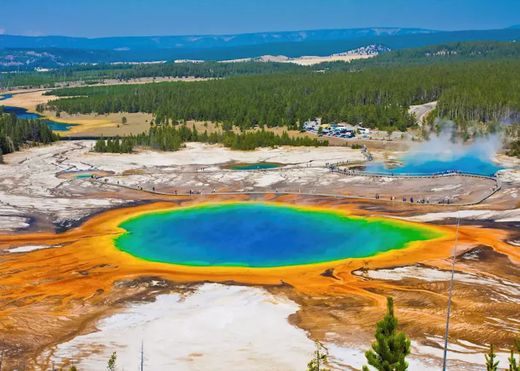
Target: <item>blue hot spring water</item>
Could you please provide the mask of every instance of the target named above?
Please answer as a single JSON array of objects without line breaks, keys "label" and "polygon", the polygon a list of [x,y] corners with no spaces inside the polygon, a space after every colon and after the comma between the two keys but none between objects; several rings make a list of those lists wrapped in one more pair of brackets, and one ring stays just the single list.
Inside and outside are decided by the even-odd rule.
[{"label": "blue hot spring water", "polygon": [[365,168],[365,172],[384,174],[407,175],[428,175],[451,172],[459,172],[478,175],[489,176],[493,175],[502,168],[493,162],[491,159],[476,153],[470,151],[459,155],[454,155],[446,158],[433,154],[419,152],[401,158],[402,166],[391,168],[386,167],[384,163],[376,162],[368,164]]},{"label": "blue hot spring water", "polygon": [[195,266],[273,267],[310,264],[352,258],[369,257],[385,251],[404,248],[409,243],[438,237],[439,233],[430,229],[391,220],[351,217],[334,211],[259,203],[223,203],[176,209],[165,212],[148,213],[125,221],[119,226],[127,231],[115,239],[116,247],[130,254],[149,261]]},{"label": "blue hot spring water", "polygon": [[258,163],[240,164],[231,166],[230,169],[235,170],[246,170],[244,171],[253,170],[261,170],[272,169],[277,168],[281,166],[280,164],[272,163],[260,162],[262,163]]},{"label": "blue hot spring water", "polygon": [[[35,120],[40,119],[43,117],[36,113],[32,113],[27,111],[27,109],[19,107],[9,106],[3,106],[3,112],[11,114],[15,114],[17,118],[25,120]],[[75,124],[70,124],[58,122],[50,120],[42,119],[42,123],[46,124],[51,130],[58,131],[68,131]]]}]

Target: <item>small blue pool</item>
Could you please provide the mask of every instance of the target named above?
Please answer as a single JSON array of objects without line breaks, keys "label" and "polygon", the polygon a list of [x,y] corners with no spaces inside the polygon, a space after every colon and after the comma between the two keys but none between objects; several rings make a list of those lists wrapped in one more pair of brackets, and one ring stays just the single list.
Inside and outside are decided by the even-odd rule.
[{"label": "small blue pool", "polygon": [[282,166],[280,165],[282,164],[263,162],[259,162],[261,163],[254,163],[238,164],[230,166],[231,171],[232,170],[246,170],[244,171],[253,170],[264,170],[277,168]]}]

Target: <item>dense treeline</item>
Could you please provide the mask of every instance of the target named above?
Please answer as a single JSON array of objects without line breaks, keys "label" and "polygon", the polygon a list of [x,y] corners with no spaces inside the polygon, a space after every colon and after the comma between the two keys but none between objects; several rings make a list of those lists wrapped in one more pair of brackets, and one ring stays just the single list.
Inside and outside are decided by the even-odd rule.
[{"label": "dense treeline", "polygon": [[201,120],[234,124],[246,129],[258,125],[295,127],[312,117],[322,117],[325,122],[342,121],[353,123],[363,122],[365,126],[388,130],[405,130],[416,122],[408,113],[408,106],[438,100],[437,115],[461,122],[472,120],[486,122],[501,120],[518,121],[520,109],[520,69],[520,60],[510,61],[445,64],[392,68],[375,68],[357,72],[343,72],[265,75],[257,76],[243,76],[225,79],[190,83],[169,83],[99,87],[87,87],[55,90],[53,94],[70,98],[53,101],[48,104],[56,109],[73,113],[146,112],[155,114],[157,124],[181,120]]},{"label": "dense treeline", "polygon": [[95,144],[94,149],[95,152],[106,153],[131,153],[135,144],[135,139],[132,137],[125,137],[121,138],[117,137],[113,139],[108,139],[106,140],[103,138],[98,139]]},{"label": "dense treeline", "polygon": [[249,61],[251,62],[229,62],[225,63],[217,62],[202,62],[192,63],[192,62],[156,64],[138,65],[124,71],[118,73],[113,77],[123,80],[142,77],[188,77],[186,76],[201,78],[220,78],[241,75],[264,74],[287,72],[305,71],[311,69],[294,64],[289,63],[259,62]]},{"label": "dense treeline", "polygon": [[465,78],[459,79],[456,85],[446,90],[439,96],[437,109],[434,115],[451,119],[459,123],[477,121],[486,123],[495,122],[520,123],[520,91],[518,87],[520,83],[520,60],[507,62],[482,64],[482,68],[473,69],[470,64],[466,64],[467,69],[463,71]]},{"label": "dense treeline", "polygon": [[4,114],[0,113],[0,163],[2,154],[7,154],[19,150],[23,145],[46,144],[57,140],[60,138],[50,130],[48,126],[38,121],[30,121],[17,119],[15,115]]},{"label": "dense treeline", "polygon": [[57,84],[78,81],[82,81],[88,84],[95,84],[107,79],[115,79],[123,81],[138,78],[152,78],[169,77],[176,78],[185,77],[208,78],[219,78],[242,75],[265,74],[288,72],[297,72],[312,71],[314,68],[288,63],[262,62],[235,62],[223,63],[210,61],[197,63],[189,62],[177,63],[173,62],[152,64],[88,65],[71,66],[47,72],[25,72],[4,74],[0,83],[0,87],[29,86],[44,86],[53,87]]},{"label": "dense treeline", "polygon": [[122,153],[128,153],[132,152],[135,146],[144,146],[159,150],[168,151],[176,151],[183,147],[185,142],[200,142],[214,144],[219,143],[229,148],[237,150],[253,150],[259,147],[272,147],[281,145],[300,146],[327,146],[329,142],[306,137],[292,138],[285,132],[280,135],[264,130],[258,130],[240,133],[235,133],[231,131],[226,131],[214,132],[209,134],[206,132],[200,133],[194,128],[190,129],[185,125],[160,125],[151,127],[148,133],[121,138],[107,139],[101,138],[95,143],[94,151],[99,152]]},{"label": "dense treeline", "polygon": [[88,97],[77,97],[50,102],[51,106],[61,111],[86,113],[131,112],[147,112],[155,114],[157,123],[181,120],[201,120],[234,124],[246,129],[257,125],[294,127],[312,117],[323,117],[325,121],[366,122],[368,126],[405,129],[413,124],[414,120],[407,112],[407,106],[413,102],[435,98],[435,87],[431,87],[400,71],[367,71],[359,74],[345,73],[315,74],[283,74],[268,76],[250,76],[192,83],[166,83],[145,85],[80,88],[53,91],[58,95],[88,95]]}]

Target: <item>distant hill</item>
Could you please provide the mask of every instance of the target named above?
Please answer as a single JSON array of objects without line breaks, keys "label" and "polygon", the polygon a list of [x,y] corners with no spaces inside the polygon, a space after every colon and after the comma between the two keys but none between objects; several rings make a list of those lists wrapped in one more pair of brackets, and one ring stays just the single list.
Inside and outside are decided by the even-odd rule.
[{"label": "distant hill", "polygon": [[386,49],[397,50],[443,44],[470,41],[509,41],[520,40],[520,29],[512,28],[497,30],[455,31],[451,32],[401,28],[367,28],[361,29],[300,31],[288,32],[274,32],[236,35],[198,36],[123,37],[89,39],[54,36],[38,37],[0,35],[0,70],[32,70],[36,68],[53,68],[84,63],[90,64],[95,63],[164,61],[181,59],[186,60],[229,60],[247,58],[255,58],[266,55],[281,55],[293,58],[304,56],[326,56],[344,52],[372,45],[380,45]]},{"label": "distant hill", "polygon": [[371,37],[394,36],[416,34],[427,34],[437,32],[431,30],[408,28],[360,28],[356,29],[340,29],[279,32],[270,32],[230,35],[198,35],[176,36],[154,36],[87,38],[56,36],[33,37],[27,36],[0,35],[0,48],[40,48],[79,49],[124,51],[150,49],[187,49],[228,48],[249,45],[261,45],[275,43],[294,43],[318,41],[347,40]]}]

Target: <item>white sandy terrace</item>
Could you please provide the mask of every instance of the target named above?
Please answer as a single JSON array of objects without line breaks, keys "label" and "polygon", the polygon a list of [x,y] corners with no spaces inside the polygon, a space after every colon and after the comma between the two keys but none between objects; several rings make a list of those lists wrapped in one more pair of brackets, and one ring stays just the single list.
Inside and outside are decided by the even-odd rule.
[{"label": "white sandy terrace", "polygon": [[[140,357],[141,341],[144,345],[146,369],[155,370],[229,370],[233,369],[295,371],[304,369],[314,350],[314,344],[303,331],[289,324],[286,318],[299,309],[295,303],[282,297],[276,297],[259,288],[204,284],[193,294],[183,298],[176,294],[158,296],[154,303],[132,305],[125,311],[103,320],[98,324],[99,332],[81,336],[58,346],[53,359],[58,366],[63,359],[71,357],[80,370],[103,370],[112,351],[117,351],[119,370],[129,370],[136,369]],[[80,360],[76,355],[83,355]]]},{"label": "white sandy terrace", "polygon": [[112,170],[120,171],[139,166],[199,165],[214,165],[229,162],[244,162],[248,163],[265,162],[272,162],[286,164],[304,164],[312,161],[312,165],[323,165],[328,162],[330,163],[348,160],[355,161],[363,161],[364,157],[360,151],[345,147],[297,147],[261,148],[254,151],[233,151],[218,145],[210,145],[198,143],[187,143],[186,149],[176,152],[143,151],[129,156],[114,155],[108,154],[100,156],[99,154],[91,153],[86,154],[85,159],[88,163],[92,164],[102,169],[106,166]]},{"label": "white sandy terrace", "polygon": [[[176,152],[161,152],[145,151],[129,155],[90,153],[94,142],[90,141],[58,142],[52,145],[33,148],[4,156],[6,165],[0,165],[0,232],[28,226],[25,216],[35,213],[53,214],[54,221],[82,218],[94,211],[120,204],[126,201],[113,198],[96,198],[89,195],[97,191],[108,191],[112,189],[100,183],[82,182],[75,180],[58,178],[58,174],[64,172],[105,170],[119,174],[129,170],[144,170],[171,166],[169,175],[171,182],[175,180],[176,174],[174,170],[177,166],[192,165],[205,167],[230,162],[278,162],[284,164],[308,164],[311,160],[313,165],[323,165],[327,162],[350,160],[362,160],[361,152],[345,148],[338,147],[320,148],[290,148],[262,149],[255,151],[234,151],[218,146],[213,146],[196,143],[189,143],[186,149]],[[129,178],[129,186],[148,181],[153,182],[165,177],[155,170],[142,177],[136,176]],[[255,174],[215,174],[215,181],[225,181],[221,177],[232,176],[228,181],[240,181],[242,177],[251,176]],[[256,174],[259,186],[271,184],[276,174]],[[193,187],[199,185],[194,180]]]},{"label": "white sandy terrace", "polygon": [[[87,215],[94,210],[120,204],[121,200],[94,198],[83,198],[79,200],[73,192],[66,192],[62,191],[65,181],[55,175],[63,171],[76,171],[92,169],[89,165],[82,163],[80,158],[76,161],[69,160],[67,156],[72,153],[80,157],[86,147],[70,142],[48,146],[38,147],[4,156],[6,165],[0,165],[0,230],[10,230],[24,227],[27,221],[20,216],[35,213],[51,213],[56,216],[56,220],[80,218]],[[16,216],[19,223],[14,223]]]},{"label": "white sandy terrace", "polygon": [[[124,311],[100,321],[97,332],[79,336],[57,346],[52,355],[53,360],[58,366],[68,359],[81,369],[91,370],[104,368],[111,353],[117,351],[119,370],[135,369],[139,363],[142,342],[144,346],[145,365],[147,369],[203,370],[230,370],[234,369],[261,370],[303,370],[312,356],[314,344],[304,331],[289,324],[286,318],[298,310],[298,305],[283,297],[276,297],[259,288],[213,284],[204,284],[193,293],[184,298],[177,294],[160,295],[155,302],[131,305]],[[366,362],[364,352],[371,345],[356,343],[345,344],[343,339],[337,339],[334,334],[329,334],[325,345],[333,370],[360,369]],[[449,345],[448,365],[451,369],[476,371],[481,369],[487,347],[461,340]],[[412,353],[408,359],[410,370],[439,370],[442,360],[442,338],[430,336],[427,340],[437,344],[437,348],[412,341]],[[507,364],[507,353],[497,353],[502,366]]]}]

